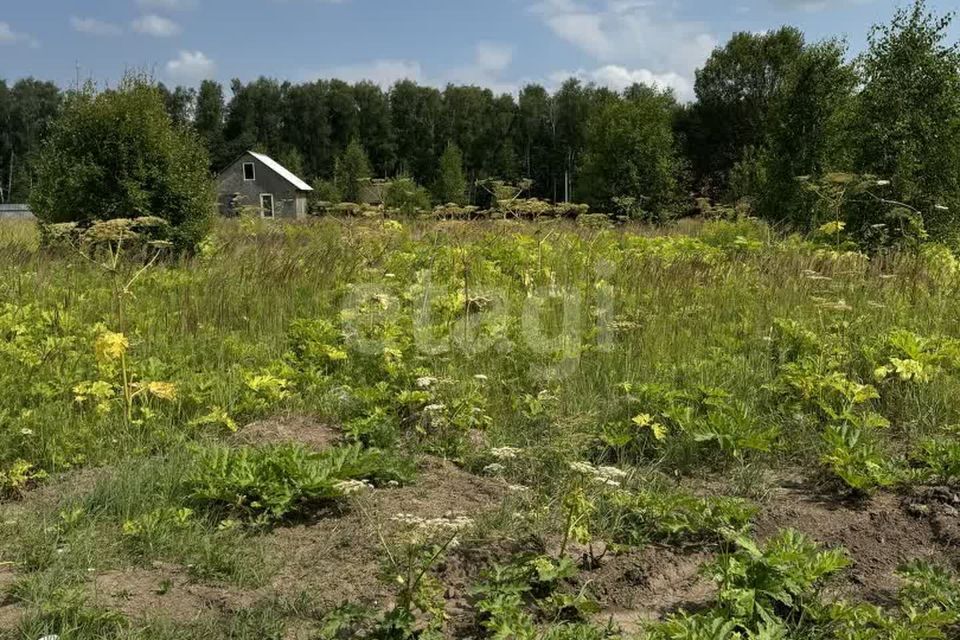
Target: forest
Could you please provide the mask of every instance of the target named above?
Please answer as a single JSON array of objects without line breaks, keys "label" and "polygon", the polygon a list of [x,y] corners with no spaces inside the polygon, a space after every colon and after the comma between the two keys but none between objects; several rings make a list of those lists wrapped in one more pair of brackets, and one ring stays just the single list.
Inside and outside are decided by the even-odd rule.
[{"label": "forest", "polygon": [[[349,83],[335,79],[298,84],[264,77],[248,82],[234,80],[228,89],[211,80],[197,88],[161,86],[171,119],[197,133],[208,148],[214,173],[247,148],[263,150],[309,181],[335,181],[348,149],[362,148],[359,173],[376,177],[408,176],[431,190],[438,204],[460,195],[446,193],[444,154],[450,152],[468,188],[463,199],[478,200],[477,181],[492,178],[529,185],[527,196],[558,202],[586,202],[598,211],[662,220],[691,212],[697,196],[713,203],[747,203],[761,217],[807,231],[835,218],[840,207],[851,232],[881,224],[918,235],[949,239],[960,204],[960,50],[948,38],[952,15],[934,16],[921,1],[871,29],[865,51],[852,53],[840,39],[812,42],[792,26],[764,33],[738,33],[711,55],[696,75],[695,100],[681,104],[670,91],[638,84],[620,92],[570,79],[554,90],[532,83],[511,96],[475,86],[449,85],[442,89],[402,80],[386,90],[370,82]],[[31,161],[65,93],[55,85],[28,77],[9,86],[0,80],[0,202],[26,201],[34,178]],[[843,187],[864,197],[837,199],[836,174],[845,176],[841,183],[863,186],[862,175],[883,185],[883,193]]]}]

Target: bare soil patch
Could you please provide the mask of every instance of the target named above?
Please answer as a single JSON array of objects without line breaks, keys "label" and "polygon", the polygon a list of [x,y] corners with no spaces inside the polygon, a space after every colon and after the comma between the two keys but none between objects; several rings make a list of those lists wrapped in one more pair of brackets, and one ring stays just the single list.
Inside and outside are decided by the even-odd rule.
[{"label": "bare soil patch", "polygon": [[297,443],[319,451],[336,446],[343,436],[338,429],[308,415],[294,414],[274,417],[249,424],[238,431],[234,438],[237,443],[248,445],[268,445]]},{"label": "bare soil patch", "polygon": [[900,496],[888,493],[880,493],[860,503],[851,503],[813,492],[801,485],[787,484],[774,489],[767,504],[756,519],[756,532],[761,539],[769,538],[780,529],[791,528],[803,532],[821,544],[830,547],[843,546],[853,563],[836,587],[838,595],[878,603],[889,601],[900,586],[894,572],[905,562],[917,559],[955,563],[958,557],[956,551],[943,544],[930,521],[916,516]]},{"label": "bare soil patch", "polygon": [[940,486],[915,489],[903,497],[903,503],[908,512],[920,519],[928,521],[938,542],[954,552],[960,553],[960,488]]},{"label": "bare soil patch", "polygon": [[716,596],[716,588],[713,582],[701,574],[701,567],[715,556],[709,551],[694,551],[688,552],[652,545],[641,550],[607,556],[596,571],[582,573],[587,592],[601,604],[603,611],[598,617],[605,621],[611,618],[627,632],[639,630],[643,623],[661,619],[681,609],[693,611],[709,605]]},{"label": "bare soil patch", "polygon": [[0,564],[0,632],[9,631],[16,629],[22,619],[23,611],[8,595],[8,591],[16,581],[17,577],[15,570],[10,564]]},{"label": "bare soil patch", "polygon": [[[429,459],[412,486],[371,491],[357,498],[349,508],[339,514],[327,513],[310,523],[278,529],[269,534],[266,545],[274,550],[281,568],[271,585],[276,591],[291,594],[308,591],[324,606],[335,606],[349,601],[388,609],[394,590],[381,579],[382,561],[384,557],[382,540],[390,540],[391,518],[401,512],[430,519],[452,514],[474,517],[498,507],[508,490],[502,482],[472,475],[447,462]],[[453,596],[456,588],[451,585],[449,595]]]},{"label": "bare soil patch", "polygon": [[157,563],[150,569],[143,568],[103,572],[94,577],[92,592],[95,601],[104,606],[120,612],[133,619],[142,619],[161,615],[182,622],[192,622],[213,614],[230,613],[250,606],[256,601],[256,593],[235,590],[221,586],[204,585],[193,582],[185,570],[178,566]]}]

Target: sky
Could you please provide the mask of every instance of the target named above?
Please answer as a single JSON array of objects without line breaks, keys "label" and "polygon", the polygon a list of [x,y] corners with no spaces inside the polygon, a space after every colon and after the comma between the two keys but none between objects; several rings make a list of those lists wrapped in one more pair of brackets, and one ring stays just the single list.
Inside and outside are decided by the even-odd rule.
[{"label": "sky", "polygon": [[[739,30],[761,32],[787,24],[798,26],[811,41],[838,36],[848,40],[852,54],[862,50],[871,24],[888,21],[901,0],[549,0],[0,0],[0,77],[11,81],[29,75],[72,87],[78,76],[109,86],[128,69],[146,70],[168,85],[195,85],[207,77],[227,83],[234,78],[249,81],[262,75],[297,82],[332,76],[353,82],[366,78],[387,87],[403,77],[441,87],[449,82],[487,86],[499,92],[514,92],[530,81],[554,87],[571,75],[619,90],[639,80],[673,88],[682,100],[692,97],[694,73],[713,49]],[[929,7],[942,13],[955,6],[952,0],[928,0]],[[960,39],[960,24],[952,28],[952,39]]]}]

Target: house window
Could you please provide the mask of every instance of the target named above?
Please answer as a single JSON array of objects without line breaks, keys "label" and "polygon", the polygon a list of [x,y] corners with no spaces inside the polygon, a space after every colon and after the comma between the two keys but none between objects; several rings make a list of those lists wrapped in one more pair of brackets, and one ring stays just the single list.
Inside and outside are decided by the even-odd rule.
[{"label": "house window", "polygon": [[260,198],[261,204],[261,215],[265,218],[274,218],[274,197],[270,194],[261,194]]},{"label": "house window", "polygon": [[255,181],[255,167],[254,163],[250,162],[251,163],[243,163],[243,169],[244,181]]}]

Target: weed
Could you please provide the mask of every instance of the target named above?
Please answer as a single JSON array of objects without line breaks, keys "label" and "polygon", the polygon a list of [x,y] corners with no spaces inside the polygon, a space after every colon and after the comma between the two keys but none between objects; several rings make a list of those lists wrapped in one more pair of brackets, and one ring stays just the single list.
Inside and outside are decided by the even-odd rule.
[{"label": "weed", "polygon": [[341,483],[352,480],[391,481],[405,480],[402,467],[391,462],[388,456],[376,450],[365,450],[357,444],[320,453],[312,451],[300,445],[278,445],[264,448],[207,447],[198,449],[194,456],[193,465],[184,482],[191,502],[207,509],[220,510],[226,516],[233,514],[259,524],[266,524],[305,512],[318,505],[346,496],[347,487]]}]

